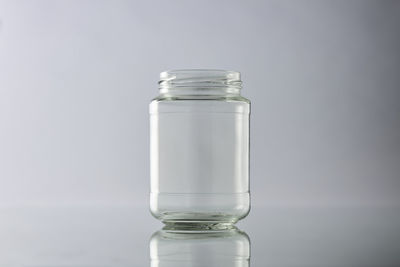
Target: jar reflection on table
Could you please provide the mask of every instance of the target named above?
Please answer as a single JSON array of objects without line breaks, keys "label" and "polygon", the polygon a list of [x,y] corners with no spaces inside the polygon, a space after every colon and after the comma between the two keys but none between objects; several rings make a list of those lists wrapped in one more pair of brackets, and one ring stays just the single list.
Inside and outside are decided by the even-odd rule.
[{"label": "jar reflection on table", "polygon": [[197,232],[186,233],[182,232],[176,232],[165,230],[161,230],[153,234],[150,241],[150,249],[151,267],[174,267],[201,266],[216,267],[227,266],[242,267],[250,265],[250,240],[246,233],[235,229],[223,231]]}]

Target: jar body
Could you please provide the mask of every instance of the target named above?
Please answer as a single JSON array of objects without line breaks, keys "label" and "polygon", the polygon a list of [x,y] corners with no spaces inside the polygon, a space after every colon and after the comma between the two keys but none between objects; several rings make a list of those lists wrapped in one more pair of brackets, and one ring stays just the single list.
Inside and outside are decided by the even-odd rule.
[{"label": "jar body", "polygon": [[151,181],[150,208],[153,215],[167,224],[187,223],[208,224],[224,223],[231,224],[246,216],[250,208],[249,179],[249,125],[250,103],[247,99],[239,96],[230,97],[218,96],[199,97],[195,96],[173,97],[160,97],[153,100],[150,104],[150,133]]}]

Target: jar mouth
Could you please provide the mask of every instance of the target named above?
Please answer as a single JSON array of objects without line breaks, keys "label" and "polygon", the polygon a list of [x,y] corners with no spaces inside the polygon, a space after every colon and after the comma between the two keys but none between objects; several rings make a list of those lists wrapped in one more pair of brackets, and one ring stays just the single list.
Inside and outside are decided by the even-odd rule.
[{"label": "jar mouth", "polygon": [[196,89],[197,94],[214,94],[224,90],[225,93],[240,94],[241,84],[240,72],[235,71],[212,69],[182,69],[180,70],[171,70],[160,73],[160,78],[159,85],[160,93],[166,93],[177,90],[189,89],[191,90]]}]

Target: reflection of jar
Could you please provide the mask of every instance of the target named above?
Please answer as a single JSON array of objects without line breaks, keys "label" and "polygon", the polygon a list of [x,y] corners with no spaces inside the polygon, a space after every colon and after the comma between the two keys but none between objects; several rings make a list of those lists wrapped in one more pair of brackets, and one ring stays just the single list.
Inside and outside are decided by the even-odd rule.
[{"label": "reflection of jar", "polygon": [[243,232],[233,229],[228,231],[216,232],[201,232],[193,233],[171,232],[162,230],[154,233],[150,241],[150,249],[151,267],[168,267],[207,266],[211,267],[216,266],[220,267],[225,266],[250,266],[250,241],[247,235]]},{"label": "reflection of jar", "polygon": [[250,207],[249,184],[249,125],[250,101],[240,95],[241,86],[240,73],[232,71],[216,70],[177,70],[160,73],[160,95],[150,103],[151,190],[150,203],[151,211],[154,216],[167,224],[190,224],[195,227],[231,225],[248,214]]}]

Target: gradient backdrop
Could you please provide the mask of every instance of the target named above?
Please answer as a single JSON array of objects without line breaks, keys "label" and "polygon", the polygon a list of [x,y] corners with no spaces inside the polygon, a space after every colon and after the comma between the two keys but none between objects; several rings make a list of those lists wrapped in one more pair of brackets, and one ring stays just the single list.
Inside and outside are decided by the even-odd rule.
[{"label": "gradient backdrop", "polygon": [[251,185],[253,205],[294,206],[399,206],[400,197],[400,1],[353,1],[0,1],[0,205],[9,206],[32,205],[135,205],[147,207],[149,186],[149,137],[148,104],[157,94],[158,73],[164,70],[182,68],[221,68],[241,71],[244,84],[242,94],[252,100],[251,135]]}]

